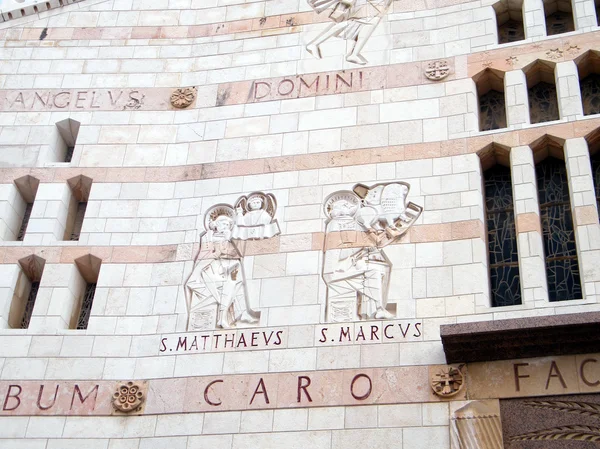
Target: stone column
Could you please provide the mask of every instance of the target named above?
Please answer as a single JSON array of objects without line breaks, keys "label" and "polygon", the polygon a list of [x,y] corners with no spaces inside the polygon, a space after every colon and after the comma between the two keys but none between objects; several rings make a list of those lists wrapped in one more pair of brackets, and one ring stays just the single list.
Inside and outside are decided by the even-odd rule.
[{"label": "stone column", "polygon": [[538,40],[542,37],[546,36],[546,25],[543,4],[542,0],[524,0],[523,5],[523,19],[525,35],[526,39]]},{"label": "stone column", "polygon": [[596,14],[596,9],[594,0],[572,0],[574,24],[577,31],[588,31],[592,28],[598,25]]},{"label": "stone column", "polygon": [[598,298],[594,283],[600,281],[600,225],[598,221],[598,212],[592,171],[587,143],[584,138],[575,138],[566,140],[564,148],[569,186],[571,205],[577,247],[577,251],[583,294],[583,299],[592,302],[596,302]]},{"label": "stone column", "polygon": [[568,61],[557,63],[555,71],[555,80],[557,88],[557,94],[560,119],[567,119],[571,120],[579,117],[583,117],[583,113],[581,93],[579,83],[579,77],[577,67],[574,61]]},{"label": "stone column", "polygon": [[504,78],[505,94],[505,101],[507,117],[507,128],[522,128],[523,124],[530,124],[528,96],[525,73],[521,70],[514,70],[506,73]]},{"label": "stone column", "polygon": [[75,264],[46,264],[40,283],[40,287],[31,319],[29,329],[45,332],[49,332],[58,329],[69,329],[73,319],[74,314],[78,313],[81,299],[85,290],[86,285]]},{"label": "stone column", "polygon": [[29,245],[44,244],[64,240],[64,235],[72,197],[71,191],[67,184],[51,183],[53,184],[40,184],[35,200],[26,234],[24,239],[24,243]]},{"label": "stone column", "polygon": [[519,263],[523,304],[527,308],[548,306],[548,294],[543,241],[540,218],[535,168],[532,150],[529,146],[521,146],[511,149],[510,155],[515,211],[515,218],[518,243]]}]

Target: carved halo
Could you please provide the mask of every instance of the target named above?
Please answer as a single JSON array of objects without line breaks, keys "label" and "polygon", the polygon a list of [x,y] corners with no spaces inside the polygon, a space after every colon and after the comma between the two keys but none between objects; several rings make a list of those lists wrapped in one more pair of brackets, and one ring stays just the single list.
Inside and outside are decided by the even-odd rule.
[{"label": "carved halo", "polygon": [[212,228],[210,226],[219,216],[225,216],[231,219],[233,224],[235,217],[234,209],[230,205],[224,204],[218,204],[213,206],[206,212],[204,220],[204,226],[206,231],[208,231]]},{"label": "carved halo", "polygon": [[359,196],[355,193],[347,190],[343,190],[331,194],[325,199],[324,204],[324,212],[328,219],[331,219],[331,212],[333,209],[334,204],[340,201],[346,201],[350,203],[353,207],[352,217],[354,216],[358,210],[360,205],[360,200]]}]

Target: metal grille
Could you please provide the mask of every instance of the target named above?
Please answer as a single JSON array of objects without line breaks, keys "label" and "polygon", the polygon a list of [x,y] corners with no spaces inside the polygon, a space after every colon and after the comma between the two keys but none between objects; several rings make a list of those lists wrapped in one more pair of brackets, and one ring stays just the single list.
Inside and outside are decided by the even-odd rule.
[{"label": "metal grille", "polygon": [[71,162],[74,151],[74,146],[69,146],[66,151],[65,158],[65,162]]},{"label": "metal grille", "polygon": [[40,283],[39,281],[35,281],[31,283],[31,287],[21,322],[21,329],[27,329],[29,325],[33,311]]},{"label": "metal grille", "polygon": [[87,285],[82,302],[81,309],[77,324],[77,329],[82,330],[87,329],[88,323],[91,315],[91,311],[96,288],[96,284],[95,283],[91,284],[87,284]]},{"label": "metal grille", "polygon": [[17,241],[23,241],[31,214],[33,205],[33,203],[27,203],[20,229],[17,237]]},{"label": "metal grille", "polygon": [[509,169],[499,165],[485,172],[485,192],[489,258],[490,268],[491,290],[492,295],[491,300],[493,307],[516,305],[521,303],[520,273],[518,263],[517,242],[515,224],[511,174]]},{"label": "metal grille", "polygon": [[80,202],[78,204],[75,218],[70,238],[71,241],[77,241],[79,240],[86,209],[87,205],[87,202]]}]

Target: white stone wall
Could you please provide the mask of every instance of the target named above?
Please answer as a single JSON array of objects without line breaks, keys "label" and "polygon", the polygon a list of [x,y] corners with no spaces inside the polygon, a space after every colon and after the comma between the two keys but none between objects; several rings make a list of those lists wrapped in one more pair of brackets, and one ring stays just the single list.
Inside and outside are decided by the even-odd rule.
[{"label": "white stone wall", "polygon": [[[310,9],[304,0],[233,1],[227,0],[89,0],[3,19],[0,25],[0,312],[0,381],[125,380],[188,378],[194,376],[277,373],[445,364],[439,325],[600,310],[600,230],[590,159],[590,133],[600,125],[595,117],[583,117],[575,56],[565,48],[554,69],[561,119],[550,124],[530,125],[526,77],[527,53],[535,40],[551,49],[563,37],[547,38],[542,1],[526,0],[522,8],[527,40],[499,47],[492,1],[395,2],[363,52],[370,63],[362,69],[371,87],[298,98],[251,99],[252,81],[357,70],[344,59],[346,42],[334,39],[323,46],[324,59],[316,60],[303,48],[327,23],[305,23]],[[430,402],[407,404],[348,406],[121,417],[0,415],[0,447],[8,449],[155,449],[307,447],[337,449],[359,444],[366,447],[449,448],[449,403]],[[325,320],[326,287],[322,277],[325,197],[336,191],[393,180],[411,184],[410,199],[425,211],[401,242],[384,249],[393,266],[389,302],[396,305],[396,320],[422,324],[422,335],[409,339],[326,346],[317,341]],[[176,338],[187,330],[188,313],[183,286],[192,271],[206,210],[217,203],[230,203],[255,190],[275,194],[281,235],[273,245],[257,245],[243,258],[251,307],[262,312],[258,329],[283,329],[287,336],[283,347],[173,355],[160,353],[162,338]],[[582,299],[549,303],[535,174],[534,142],[545,134],[561,140],[568,172],[583,290]],[[523,305],[491,308],[480,151],[495,140],[508,148],[512,175]],[[490,60],[503,62],[513,50],[523,59],[514,67],[503,66],[508,129],[479,133],[477,88],[472,78]],[[8,318],[13,297],[24,299],[26,283],[17,285],[19,261],[33,253],[46,261],[29,329],[10,329]],[[87,282],[74,260],[90,253],[102,261],[88,330],[71,329]],[[81,174],[93,180],[79,242],[63,240],[75,197],[67,181]],[[13,182],[27,174],[41,180],[24,242],[15,242],[25,206]],[[81,122],[72,163],[61,162],[63,147],[55,124],[69,118]],[[574,1],[575,39],[598,29],[592,1]],[[147,104],[137,110],[104,93],[103,107],[94,108],[94,97],[107,89],[142,92]],[[66,110],[45,105],[44,92],[87,91],[80,109],[77,96]],[[176,110],[167,104],[173,88],[197,86],[197,101],[186,110]],[[452,69],[449,78],[434,82],[423,75],[429,61],[446,59]],[[14,107],[18,91],[43,96],[32,109]],[[223,97],[224,83],[230,83],[245,96]]]}]

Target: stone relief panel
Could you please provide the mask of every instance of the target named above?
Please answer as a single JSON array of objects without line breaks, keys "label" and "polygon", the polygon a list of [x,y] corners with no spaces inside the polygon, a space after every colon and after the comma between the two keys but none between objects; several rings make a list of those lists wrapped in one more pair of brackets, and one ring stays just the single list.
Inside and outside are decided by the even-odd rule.
[{"label": "stone relief panel", "polygon": [[223,204],[214,205],[206,213],[204,219],[204,230],[200,238],[200,247],[192,272],[185,285],[185,290],[189,314],[188,323],[188,330],[207,330],[216,328],[230,328],[242,325],[251,325],[259,322],[260,314],[250,307],[243,264],[244,241],[272,238],[280,233],[278,222],[274,218],[276,210],[276,201],[274,195],[256,192],[246,196],[240,197],[234,206]]},{"label": "stone relief panel", "polygon": [[503,433],[506,449],[587,449],[597,448],[600,441],[600,397],[596,395],[575,395],[571,396],[561,396],[500,400]]},{"label": "stone relief panel", "polygon": [[451,430],[451,449],[503,449],[503,442],[499,404],[498,400],[488,400],[486,401],[470,401],[459,408],[452,413],[450,426]]},{"label": "stone relief panel", "polygon": [[323,267],[322,275],[327,287],[326,318],[327,322],[340,322],[376,319],[389,319],[395,317],[395,304],[388,304],[388,293],[392,265],[384,250],[386,246],[398,241],[416,221],[422,212],[423,208],[407,201],[410,185],[402,182],[396,182],[367,186],[358,183],[351,191],[337,191],[325,199],[324,210],[327,217]]},{"label": "stone relief panel", "polygon": [[306,45],[306,50],[317,59],[322,59],[321,45],[333,37],[338,37],[349,42],[350,46],[346,56],[348,62],[363,65],[368,62],[361,52],[371,36],[391,6],[393,0],[307,0],[310,7],[319,14],[325,13],[332,22],[316,37]]}]

